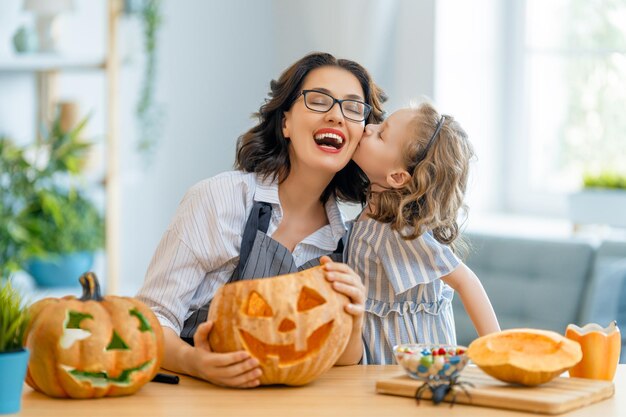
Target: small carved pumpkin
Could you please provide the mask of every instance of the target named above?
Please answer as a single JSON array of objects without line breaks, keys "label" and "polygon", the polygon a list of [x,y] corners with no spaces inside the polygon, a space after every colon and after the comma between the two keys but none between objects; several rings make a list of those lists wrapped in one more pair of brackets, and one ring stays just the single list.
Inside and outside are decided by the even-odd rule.
[{"label": "small carved pumpkin", "polygon": [[102,297],[96,276],[92,273],[86,273],[79,278],[84,292],[80,300],[71,295],[60,299],[50,298],[41,300],[31,306],[31,321],[25,337],[27,346],[31,353],[26,379],[27,383],[36,390],[53,397],[88,398],[128,395],[132,394],[152,379],[159,369],[163,356],[163,333],[159,323],[150,309],[135,298],[111,296]]},{"label": "small carved pumpkin", "polygon": [[316,267],[301,272],[270,278],[240,281],[226,285],[219,289],[211,304],[208,319],[215,323],[209,337],[209,343],[215,352],[246,350],[259,361],[263,374],[260,379],[262,385],[274,384],[303,385],[313,380],[332,367],[347,345],[352,328],[352,317],[343,310],[348,301],[347,297],[334,291],[330,283],[325,279],[322,267]]}]

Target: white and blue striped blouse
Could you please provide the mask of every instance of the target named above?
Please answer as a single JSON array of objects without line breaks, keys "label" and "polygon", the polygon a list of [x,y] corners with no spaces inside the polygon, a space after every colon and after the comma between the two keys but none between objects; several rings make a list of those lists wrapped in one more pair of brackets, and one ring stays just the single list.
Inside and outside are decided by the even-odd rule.
[{"label": "white and blue striped blouse", "polygon": [[461,263],[449,247],[438,242],[429,232],[413,240],[405,240],[387,224],[369,219],[354,222],[346,251],[347,262],[364,281],[367,296],[365,307],[363,339],[365,352],[363,362],[369,364],[394,364],[392,346],[402,343],[431,343],[456,344],[456,339],[451,301],[455,292],[439,278],[452,272]]}]

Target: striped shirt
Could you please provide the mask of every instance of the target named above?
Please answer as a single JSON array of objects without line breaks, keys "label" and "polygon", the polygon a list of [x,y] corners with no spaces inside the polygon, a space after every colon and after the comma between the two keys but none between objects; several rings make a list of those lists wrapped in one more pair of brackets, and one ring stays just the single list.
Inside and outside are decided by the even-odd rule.
[{"label": "striped shirt", "polygon": [[[144,282],[137,297],[152,309],[162,325],[171,328],[179,334],[185,321],[194,311],[207,304],[214,296],[218,288],[228,281],[238,263],[242,237],[246,222],[255,200],[272,204],[272,214],[267,234],[271,236],[276,230],[282,219],[283,213],[279,199],[277,182],[263,179],[255,174],[231,170],[200,182],[191,188],[182,200],[172,221],[161,240],[148,268]],[[310,260],[333,252],[347,230],[336,200],[330,197],[325,207],[329,223],[316,231],[296,245],[292,254],[298,267]]]},{"label": "striped shirt", "polygon": [[370,219],[354,222],[346,251],[347,262],[364,281],[366,293],[363,339],[365,352],[363,362],[369,364],[394,364],[393,346],[402,343],[431,343],[456,344],[456,339],[452,309],[453,290],[440,279],[454,270],[461,263],[449,247],[438,242],[429,232],[413,240],[405,240],[387,224]]}]

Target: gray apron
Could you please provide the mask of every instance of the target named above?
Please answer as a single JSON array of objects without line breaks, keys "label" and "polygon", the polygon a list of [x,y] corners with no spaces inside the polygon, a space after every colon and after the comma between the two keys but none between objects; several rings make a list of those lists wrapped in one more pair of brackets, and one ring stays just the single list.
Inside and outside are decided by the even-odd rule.
[{"label": "gray apron", "polygon": [[[284,246],[267,235],[272,209],[270,204],[265,202],[254,202],[253,208],[247,220],[242,239],[239,262],[227,283],[243,280],[271,277],[301,271],[319,265],[319,258],[311,259],[299,267],[296,264],[291,252]],[[210,302],[195,312],[185,321],[180,337],[189,344],[193,345],[193,337],[199,325],[207,320]],[[329,255],[335,262],[343,262],[343,238],[333,253]]]}]

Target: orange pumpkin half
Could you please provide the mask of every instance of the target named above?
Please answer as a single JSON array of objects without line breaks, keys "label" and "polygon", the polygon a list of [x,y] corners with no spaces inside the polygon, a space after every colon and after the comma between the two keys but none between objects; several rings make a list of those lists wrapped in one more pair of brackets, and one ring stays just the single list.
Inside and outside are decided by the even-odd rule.
[{"label": "orange pumpkin half", "polygon": [[127,395],[132,394],[152,379],[160,367],[164,352],[162,328],[150,309],[135,298],[111,296],[102,297],[96,276],[92,273],[87,273],[79,278],[84,291],[80,300],[71,295],[60,299],[50,298],[41,300],[31,306],[31,321],[25,337],[26,344],[31,353],[27,371],[26,382],[36,390],[53,397],[86,398]]},{"label": "orange pumpkin half", "polygon": [[336,292],[325,278],[322,266],[296,273],[270,278],[240,281],[226,285],[219,289],[211,304],[208,317],[214,324],[208,341],[215,352],[230,352],[245,349],[260,362],[263,373],[260,379],[262,385],[274,384],[303,385],[313,380],[332,367],[346,347],[352,328],[352,316],[346,313],[344,308],[348,301],[347,297]]},{"label": "orange pumpkin half", "polygon": [[500,380],[530,386],[538,385],[550,381],[579,362],[582,357],[581,347],[578,343],[552,331],[533,329],[510,329],[483,336],[473,341],[470,345],[467,352],[470,359],[486,373]]}]

